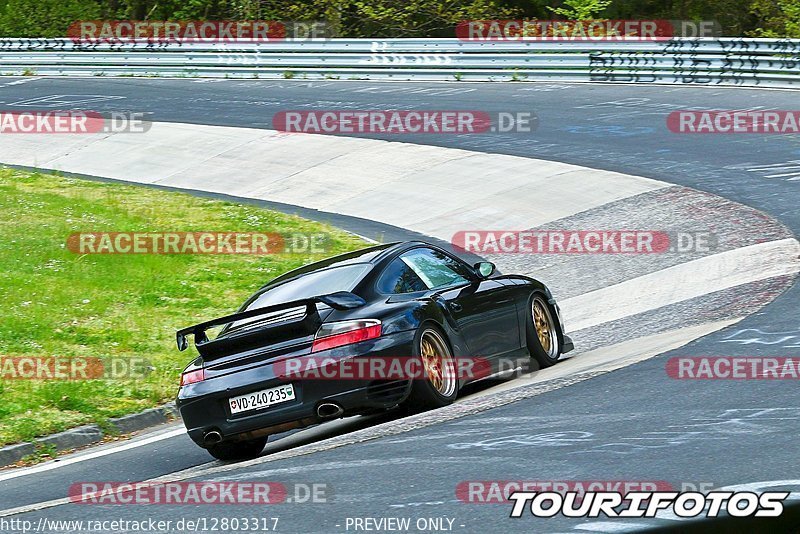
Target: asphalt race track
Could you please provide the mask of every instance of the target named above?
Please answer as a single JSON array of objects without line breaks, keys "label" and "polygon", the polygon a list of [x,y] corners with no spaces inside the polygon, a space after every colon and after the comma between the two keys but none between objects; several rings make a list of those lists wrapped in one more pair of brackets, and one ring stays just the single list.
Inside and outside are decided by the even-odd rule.
[{"label": "asphalt race track", "polygon": [[[439,412],[399,420],[394,415],[348,419],[275,438],[261,458],[241,464],[216,463],[172,426],[135,438],[126,451],[104,446],[26,471],[0,471],[0,516],[27,519],[167,519],[253,516],[253,507],[131,506],[81,505],[63,503],[69,484],[79,481],[203,480],[247,481],[267,480],[286,484],[328,484],[329,503],[285,503],[255,514],[280,518],[278,532],[345,532],[348,518],[385,517],[448,518],[442,524],[457,532],[620,532],[680,524],[681,519],[666,515],[654,520],[508,519],[510,504],[466,503],[459,483],[496,480],[581,481],[664,481],[675,487],[789,488],[800,498],[796,440],[800,426],[800,392],[793,380],[701,381],[669,379],[664,368],[671,356],[800,356],[799,289],[788,276],[775,283],[756,283],[704,296],[700,308],[674,305],[625,318],[583,334],[584,349],[620,346],[664,333],[654,326],[669,319],[674,329],[749,315],[744,320],[669,352],[610,372],[601,369],[512,388],[508,383],[472,389],[462,401]],[[154,121],[270,129],[275,112],[290,109],[449,109],[537,113],[539,129],[527,134],[363,136],[562,162],[649,178],[710,193],[763,212],[794,235],[800,234],[800,135],[685,135],[670,133],[665,123],[668,112],[683,109],[795,109],[797,92],[748,89],[533,83],[483,84],[126,79],[79,79],[5,78],[0,85],[0,103],[4,108],[85,107],[100,111],[143,111]],[[719,222],[725,233],[757,237],[764,223],[758,218],[742,218]],[[365,236],[382,228],[354,218],[319,215]],[[402,236],[404,232],[390,228],[382,234]],[[690,316],[699,308],[705,317]]]}]

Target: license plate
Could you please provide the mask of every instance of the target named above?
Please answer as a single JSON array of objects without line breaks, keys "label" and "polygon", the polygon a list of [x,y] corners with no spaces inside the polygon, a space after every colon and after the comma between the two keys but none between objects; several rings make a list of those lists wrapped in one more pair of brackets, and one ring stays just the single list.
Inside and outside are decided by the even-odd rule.
[{"label": "license plate", "polygon": [[295,392],[292,384],[289,384],[277,387],[254,392],[245,395],[234,397],[229,399],[229,403],[232,415],[233,414],[260,409],[295,399]]}]

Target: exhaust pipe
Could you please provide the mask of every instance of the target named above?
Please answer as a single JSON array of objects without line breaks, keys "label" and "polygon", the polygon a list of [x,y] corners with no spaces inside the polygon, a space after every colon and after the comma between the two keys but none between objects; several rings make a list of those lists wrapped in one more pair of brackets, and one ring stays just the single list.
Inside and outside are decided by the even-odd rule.
[{"label": "exhaust pipe", "polygon": [[323,403],[318,406],[317,411],[317,416],[323,419],[328,419],[337,417],[341,416],[344,412],[343,408],[337,404],[333,403]]},{"label": "exhaust pipe", "polygon": [[211,446],[217,444],[221,442],[223,437],[219,431],[214,430],[206,433],[203,438],[203,443],[207,446]]}]

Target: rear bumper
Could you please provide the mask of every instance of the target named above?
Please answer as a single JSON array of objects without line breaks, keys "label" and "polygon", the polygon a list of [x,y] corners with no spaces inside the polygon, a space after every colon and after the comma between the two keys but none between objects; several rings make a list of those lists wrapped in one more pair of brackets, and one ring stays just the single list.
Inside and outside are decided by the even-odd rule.
[{"label": "rear bumper", "polygon": [[[277,375],[274,362],[265,364],[182,387],[178,393],[177,405],[189,436],[199,445],[203,446],[203,437],[210,431],[215,430],[221,433],[224,439],[242,439],[284,431],[293,428],[303,427],[323,421],[315,412],[321,403],[335,403],[343,408],[345,415],[353,415],[373,410],[393,407],[406,399],[411,389],[411,380],[373,380],[361,377],[351,378],[289,378]],[[313,354],[314,358],[336,360],[411,356],[415,330],[391,334],[372,340]],[[283,385],[293,383],[296,399],[250,412],[231,414],[229,398]]]}]

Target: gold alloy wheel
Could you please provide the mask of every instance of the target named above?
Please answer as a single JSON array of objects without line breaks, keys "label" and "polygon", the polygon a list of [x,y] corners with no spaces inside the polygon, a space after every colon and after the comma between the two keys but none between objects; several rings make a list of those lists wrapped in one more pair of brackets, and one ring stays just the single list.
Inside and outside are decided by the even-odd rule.
[{"label": "gold alloy wheel", "polygon": [[534,297],[532,305],[532,312],[533,322],[537,337],[542,348],[549,358],[555,358],[557,351],[557,336],[554,323],[548,307],[540,297]]},{"label": "gold alloy wheel", "polygon": [[454,361],[447,345],[439,334],[435,330],[429,329],[423,332],[420,342],[420,354],[426,375],[430,383],[439,394],[445,397],[451,397],[456,388],[456,379],[454,369]]}]

